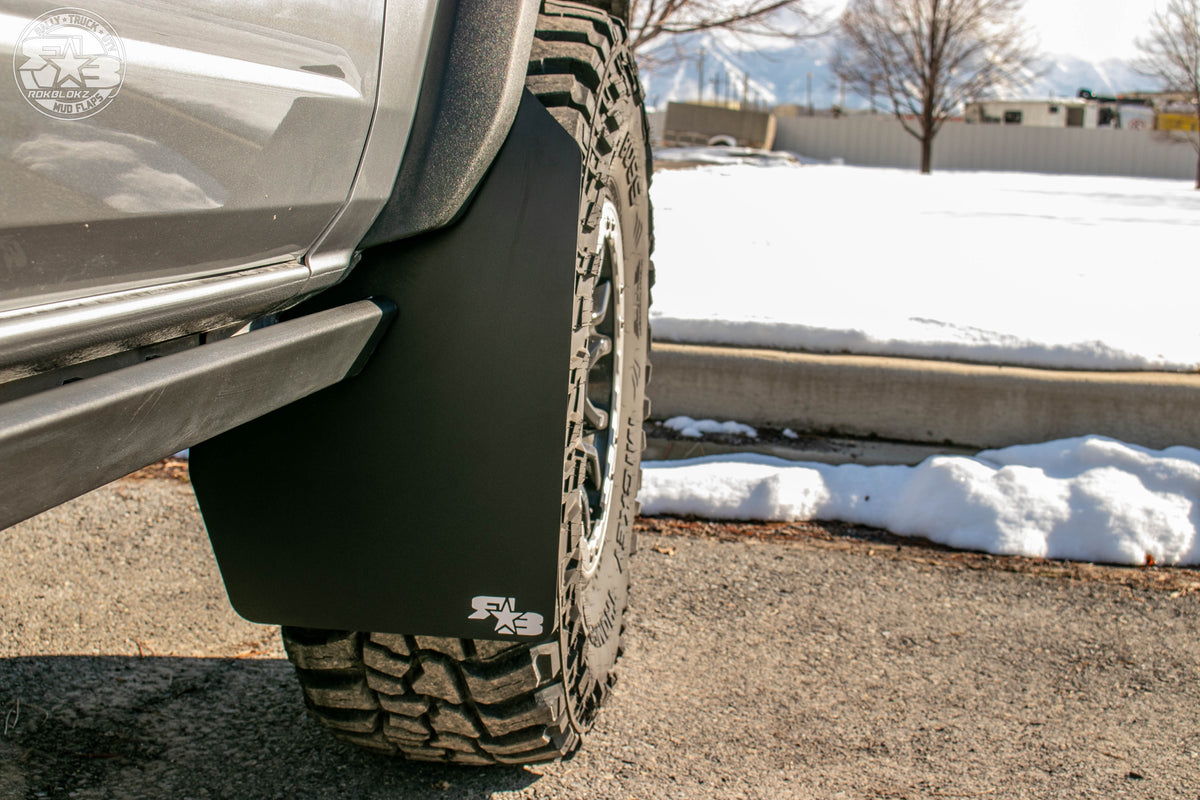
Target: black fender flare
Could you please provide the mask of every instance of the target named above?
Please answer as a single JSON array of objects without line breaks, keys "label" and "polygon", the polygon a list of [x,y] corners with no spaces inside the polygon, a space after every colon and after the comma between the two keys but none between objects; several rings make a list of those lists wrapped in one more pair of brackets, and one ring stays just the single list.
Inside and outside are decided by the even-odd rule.
[{"label": "black fender flare", "polygon": [[[441,0],[436,13],[419,99],[406,149],[390,197],[359,245],[363,249],[400,240],[447,225],[461,214],[506,138],[520,103],[540,5],[539,0]],[[628,17],[628,0],[591,0],[590,4],[626,21]]]},{"label": "black fender flare", "polygon": [[418,104],[406,148],[390,197],[360,244],[364,248],[395,241],[449,224],[463,209],[501,147],[518,111],[539,8],[539,0],[441,0],[435,18]]}]

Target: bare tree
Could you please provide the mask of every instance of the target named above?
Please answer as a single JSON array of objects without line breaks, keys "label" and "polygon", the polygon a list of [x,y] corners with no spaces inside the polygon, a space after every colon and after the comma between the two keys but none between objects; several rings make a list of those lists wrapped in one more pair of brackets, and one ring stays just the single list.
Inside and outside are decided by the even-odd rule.
[{"label": "bare tree", "polygon": [[870,97],[882,95],[907,132],[921,143],[921,173],[931,173],[933,141],[946,120],[967,101],[994,93],[997,89],[1025,82],[1037,55],[1025,39],[1018,17],[1024,0],[851,0],[840,20],[838,45],[833,62],[834,72],[859,94]]},{"label": "bare tree", "polygon": [[630,0],[629,5],[631,24],[631,47],[636,54],[643,55],[651,44],[663,42],[673,34],[693,33],[715,29],[726,29],[741,33],[799,38],[808,34],[800,32],[818,21],[819,17],[807,10],[805,0]]},{"label": "bare tree", "polygon": [[[1200,0],[1168,0],[1166,9],[1152,14],[1148,36],[1136,41],[1143,55],[1133,64],[1141,73],[1160,78],[1166,89],[1186,95],[1194,110],[1200,113]],[[1200,191],[1200,132],[1191,140],[1197,150],[1196,189]]]}]

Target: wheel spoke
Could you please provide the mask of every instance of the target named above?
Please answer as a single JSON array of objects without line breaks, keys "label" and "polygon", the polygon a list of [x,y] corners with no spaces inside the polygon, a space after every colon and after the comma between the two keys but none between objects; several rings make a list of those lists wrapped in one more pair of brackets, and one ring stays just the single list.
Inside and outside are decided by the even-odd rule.
[{"label": "wheel spoke", "polygon": [[589,339],[588,348],[589,360],[588,367],[589,371],[595,367],[601,358],[609,354],[612,350],[612,341],[611,337],[595,334]]},{"label": "wheel spoke", "polygon": [[596,407],[589,397],[585,402],[585,406],[584,410],[585,418],[593,429],[598,431],[607,429],[608,425],[608,416],[606,411]]},{"label": "wheel spoke", "polygon": [[610,301],[612,293],[612,285],[611,281],[606,281],[597,286],[594,292],[593,301],[593,309],[591,319],[593,325],[598,325],[605,320],[608,314]]}]

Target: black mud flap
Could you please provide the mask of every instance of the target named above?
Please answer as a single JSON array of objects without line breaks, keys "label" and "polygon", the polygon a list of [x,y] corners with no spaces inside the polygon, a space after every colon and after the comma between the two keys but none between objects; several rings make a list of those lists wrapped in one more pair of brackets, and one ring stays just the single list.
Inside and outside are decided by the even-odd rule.
[{"label": "black mud flap", "polygon": [[474,638],[515,638],[550,634],[557,611],[564,460],[581,161],[577,144],[529,93],[525,93],[512,131],[464,216],[448,229],[369,252],[347,281],[296,311],[300,314],[366,297],[388,297],[399,307],[395,321],[362,374],[193,448],[192,479],[230,598],[237,612],[253,621],[312,627]]}]

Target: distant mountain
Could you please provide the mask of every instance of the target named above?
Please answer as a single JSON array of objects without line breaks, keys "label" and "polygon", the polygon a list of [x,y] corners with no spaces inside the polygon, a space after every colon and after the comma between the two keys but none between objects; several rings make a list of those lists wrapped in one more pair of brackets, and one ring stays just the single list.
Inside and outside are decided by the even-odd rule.
[{"label": "distant mountain", "polygon": [[1110,59],[1094,62],[1070,56],[1054,56],[1044,60],[1041,66],[1042,75],[1025,94],[1040,97],[1052,96],[1075,97],[1080,88],[1088,88],[1098,95],[1112,95],[1134,91],[1153,91],[1160,88],[1155,80],[1135,71],[1129,63],[1121,59]]},{"label": "distant mountain", "polygon": [[[642,61],[641,74],[651,108],[664,108],[668,101],[695,101],[701,75],[705,84],[705,98],[724,97],[741,100],[744,90],[752,102],[758,101],[770,106],[787,103],[804,105],[810,100],[817,110],[840,104],[849,109],[868,109],[868,99],[846,91],[844,96],[838,80],[829,67],[834,42],[827,37],[783,44],[776,40],[744,40],[723,31],[675,36],[673,40],[650,51]],[[1093,62],[1071,56],[1048,56],[1038,67],[1039,77],[1034,78],[1028,87],[1014,94],[1026,97],[1075,97],[1081,87],[1102,95],[1156,88],[1153,81],[1134,71],[1126,61],[1115,59]]]}]

